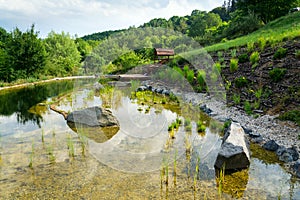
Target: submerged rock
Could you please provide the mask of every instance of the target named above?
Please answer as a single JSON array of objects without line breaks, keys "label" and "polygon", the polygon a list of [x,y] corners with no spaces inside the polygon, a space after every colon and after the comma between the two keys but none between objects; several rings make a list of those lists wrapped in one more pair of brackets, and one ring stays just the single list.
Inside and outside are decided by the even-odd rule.
[{"label": "submerged rock", "polygon": [[113,116],[111,111],[107,109],[102,108],[95,106],[96,107],[91,107],[81,110],[72,112],[68,115],[67,115],[66,119],[68,123],[77,123],[85,125],[94,127],[97,126],[104,127],[115,126],[119,126],[119,123],[115,116]]},{"label": "submerged rock", "polygon": [[244,130],[239,123],[232,122],[225,135],[219,152],[217,158],[215,162],[215,167],[219,169],[223,167],[224,165],[226,170],[230,170],[243,169],[248,167],[250,163],[249,142],[245,136],[245,134]]}]

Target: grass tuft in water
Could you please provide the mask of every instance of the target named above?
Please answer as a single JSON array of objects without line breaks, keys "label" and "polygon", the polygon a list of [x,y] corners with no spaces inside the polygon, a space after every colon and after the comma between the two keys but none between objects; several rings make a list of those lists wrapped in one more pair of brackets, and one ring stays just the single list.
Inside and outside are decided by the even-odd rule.
[{"label": "grass tuft in water", "polygon": [[30,161],[28,167],[32,169],[33,169],[33,164],[34,150],[34,141],[32,141],[32,145],[30,157]]}]

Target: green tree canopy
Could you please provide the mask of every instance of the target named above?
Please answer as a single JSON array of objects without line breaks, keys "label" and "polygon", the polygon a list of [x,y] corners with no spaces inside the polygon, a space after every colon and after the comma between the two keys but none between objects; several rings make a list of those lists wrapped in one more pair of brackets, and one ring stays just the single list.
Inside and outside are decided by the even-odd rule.
[{"label": "green tree canopy", "polygon": [[30,29],[23,33],[16,27],[6,42],[7,59],[6,66],[6,71],[10,73],[14,72],[13,77],[11,76],[8,81],[18,78],[26,78],[30,76],[36,76],[36,73],[44,68],[46,59],[46,55],[44,45],[42,40],[38,38],[38,33],[34,29],[34,25],[32,25]]},{"label": "green tree canopy", "polygon": [[77,73],[80,65],[81,56],[79,50],[78,52],[77,46],[75,42],[67,32],[67,34],[63,32],[60,34],[56,33],[52,31],[52,32],[49,33],[47,38],[45,39],[45,43],[46,49],[48,56],[48,61],[46,65],[46,73],[51,75],[60,76],[69,75],[73,75]]}]

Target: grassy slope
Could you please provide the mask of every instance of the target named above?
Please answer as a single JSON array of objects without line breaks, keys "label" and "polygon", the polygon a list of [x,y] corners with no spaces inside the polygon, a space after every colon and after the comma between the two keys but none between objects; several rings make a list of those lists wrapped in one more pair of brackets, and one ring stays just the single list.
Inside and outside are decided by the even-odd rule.
[{"label": "grassy slope", "polygon": [[300,11],[295,13],[289,14],[273,21],[269,23],[262,28],[248,35],[221,43],[206,47],[204,48],[209,52],[221,50],[224,50],[235,47],[245,46],[249,43],[257,43],[261,40],[263,40],[269,44],[274,44],[285,40],[289,40],[300,36]]}]

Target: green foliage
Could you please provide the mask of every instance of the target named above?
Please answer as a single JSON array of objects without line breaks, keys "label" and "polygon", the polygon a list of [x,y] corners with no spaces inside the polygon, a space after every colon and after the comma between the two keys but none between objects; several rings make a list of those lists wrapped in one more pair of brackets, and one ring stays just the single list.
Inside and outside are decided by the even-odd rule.
[{"label": "green foliage", "polygon": [[234,102],[236,105],[240,104],[240,95],[236,94],[234,94],[232,98]]},{"label": "green foliage", "polygon": [[274,57],[272,58],[277,59],[281,59],[285,57],[287,53],[287,49],[281,47],[274,53]]},{"label": "green foliage", "polygon": [[289,120],[294,122],[297,123],[298,126],[300,126],[300,110],[293,110],[286,112],[280,115],[279,118],[279,119],[284,120]]},{"label": "green foliage", "polygon": [[247,45],[247,50],[248,52],[252,52],[254,49],[254,42],[248,42]]},{"label": "green foliage", "polygon": [[230,58],[230,71],[233,72],[237,71],[238,67],[238,59],[236,59],[232,58],[231,60]]},{"label": "green foliage", "polygon": [[45,43],[47,54],[48,52],[48,59],[46,64],[45,73],[51,75],[58,76],[62,76],[73,75],[77,74],[79,69],[81,57],[80,53],[77,48],[77,46],[74,41],[68,33],[67,34],[63,32],[60,34],[56,33],[52,31],[47,35],[49,36],[45,39]]},{"label": "green foliage", "polygon": [[221,73],[221,64],[218,62],[217,61],[214,65],[214,69],[216,69],[218,73]]},{"label": "green foliage", "polygon": [[287,71],[285,68],[276,68],[272,69],[269,73],[269,77],[275,82],[278,82],[282,80]]},{"label": "green foliage", "polygon": [[[6,65],[0,67],[0,79],[7,81],[12,81],[21,78],[25,79],[30,76],[37,76],[37,73],[41,71],[45,67],[46,55],[45,48],[42,40],[38,38],[38,33],[34,29],[34,25],[32,25],[30,29],[23,33],[17,28],[14,29],[7,40],[5,47],[6,53],[0,51],[0,57],[7,57],[2,61]],[[8,77],[2,77],[6,75]]]},{"label": "green foliage", "polygon": [[237,49],[236,51],[236,49],[232,49],[230,52],[232,58],[236,58]]},{"label": "green foliage", "polygon": [[206,126],[204,125],[202,121],[199,120],[197,123],[197,132],[200,132],[198,133],[203,132],[206,130]]},{"label": "green foliage", "polygon": [[230,23],[229,22],[229,27],[226,29],[224,34],[230,38],[231,39],[244,35],[254,32],[256,30],[257,30],[262,27],[262,23],[258,16],[253,12],[251,12],[251,11],[246,14],[243,13],[239,10],[238,10],[231,14],[232,19]]},{"label": "green foliage", "polygon": [[244,54],[239,55],[238,59],[239,63],[244,63],[249,61],[249,59],[248,54],[244,53]]},{"label": "green foliage", "polygon": [[250,55],[250,63],[252,64],[252,68],[255,68],[257,66],[260,59],[260,55],[259,52],[256,51],[254,52]]},{"label": "green foliage", "polygon": [[249,101],[245,101],[244,104],[244,109],[247,114],[250,115],[252,114],[252,109],[251,105]]},{"label": "green foliage", "polygon": [[244,87],[248,84],[248,80],[243,76],[241,77],[239,77],[235,79],[235,86],[238,88]]},{"label": "green foliage", "polygon": [[256,91],[255,92],[255,97],[258,99],[260,99],[262,95],[263,91],[263,89],[261,88]]},{"label": "green foliage", "polygon": [[254,51],[254,43],[258,43],[259,38],[264,37],[267,43],[273,42],[271,43],[274,44],[281,41],[288,36],[289,40],[299,36],[300,25],[299,27],[300,21],[299,23],[300,12],[295,12],[295,13],[287,15],[268,23],[265,26],[254,32],[232,40],[228,40],[228,41],[224,43],[220,43],[210,46],[204,48],[209,52],[213,51],[217,51],[227,49],[234,47],[239,47],[248,45],[247,46],[248,53]]},{"label": "green foliage", "polygon": [[204,86],[206,77],[206,72],[203,70],[199,70],[197,75],[197,79],[198,83],[202,86]]},{"label": "green foliage", "polygon": [[262,37],[258,39],[258,45],[261,51],[263,51],[266,45],[266,39]]},{"label": "green foliage", "polygon": [[279,0],[275,0],[271,1],[267,0],[255,1],[249,0],[246,0],[242,1],[237,1],[236,5],[238,10],[242,10],[241,11],[245,16],[250,11],[254,14],[261,17],[259,18],[265,23],[267,23],[277,18],[285,15],[289,12],[290,8],[299,6],[299,1],[295,0],[284,0],[286,1]]},{"label": "green foliage", "polygon": [[194,81],[194,76],[195,78],[194,72],[195,71],[191,69],[187,71],[187,73],[186,77],[188,81],[188,82],[192,84]]}]

